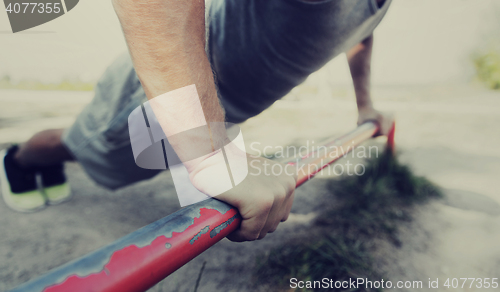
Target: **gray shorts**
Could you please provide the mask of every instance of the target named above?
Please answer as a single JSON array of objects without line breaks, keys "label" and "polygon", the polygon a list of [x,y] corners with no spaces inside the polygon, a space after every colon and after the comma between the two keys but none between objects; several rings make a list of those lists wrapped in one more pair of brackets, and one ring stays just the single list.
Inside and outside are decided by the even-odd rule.
[{"label": "gray shorts", "polygon": [[[262,112],[334,57],[346,51],[370,35],[385,15],[391,0],[386,0],[382,7],[378,7],[376,0],[327,0],[310,3],[299,0],[212,0],[209,6],[207,53],[216,76],[220,100],[226,112],[227,122],[239,123]],[[129,54],[121,56],[109,67],[96,85],[94,99],[81,113],[74,124],[63,134],[63,141],[88,174],[98,183],[108,188],[115,189],[155,176],[160,171],[139,168],[135,163],[130,144],[128,128],[128,117],[132,110],[146,101],[146,96],[136,75]]]}]

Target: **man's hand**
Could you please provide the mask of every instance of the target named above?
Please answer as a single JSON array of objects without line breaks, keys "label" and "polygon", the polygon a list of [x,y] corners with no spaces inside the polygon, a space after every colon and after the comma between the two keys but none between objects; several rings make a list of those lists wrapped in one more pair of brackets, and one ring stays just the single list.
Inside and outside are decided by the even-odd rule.
[{"label": "man's hand", "polygon": [[380,130],[376,134],[376,136],[383,135],[388,135],[394,122],[394,116],[390,113],[386,113],[378,111],[371,106],[369,107],[363,107],[358,110],[358,119],[357,124],[360,125],[364,123],[372,121],[378,124]]},{"label": "man's hand", "polygon": [[[241,151],[241,155],[245,156],[251,169],[245,179],[240,183],[230,190],[215,197],[215,198],[228,203],[238,209],[242,217],[241,227],[230,235],[228,238],[233,241],[248,241],[264,238],[267,233],[271,233],[275,231],[279,223],[287,220],[293,203],[295,186],[296,186],[296,174],[291,174],[293,170],[285,169],[285,165],[281,164],[277,167],[273,168],[277,162],[260,157],[255,157]],[[218,160],[210,156],[197,165],[196,169],[191,172],[190,177],[191,181],[195,187],[206,194],[210,195],[214,182],[217,181],[217,174],[225,171],[226,165]]]}]

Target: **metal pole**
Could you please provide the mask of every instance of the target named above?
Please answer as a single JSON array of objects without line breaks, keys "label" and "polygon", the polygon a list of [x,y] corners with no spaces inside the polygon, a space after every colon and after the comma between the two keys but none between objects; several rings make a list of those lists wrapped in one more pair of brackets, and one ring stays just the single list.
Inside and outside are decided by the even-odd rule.
[{"label": "metal pole", "polygon": [[[237,210],[225,203],[212,198],[184,208],[166,217],[148,225],[96,251],[50,271],[44,275],[15,288],[10,291],[79,292],[89,291],[98,292],[132,292],[145,291],[166,277],[238,228],[241,220]],[[323,145],[328,149],[336,149],[335,154],[324,152],[324,147],[289,163],[299,167],[297,186],[299,186],[319,172],[323,168],[340,158],[362,142],[370,138],[378,131],[378,127],[373,123],[365,123],[342,137],[328,142]]]}]

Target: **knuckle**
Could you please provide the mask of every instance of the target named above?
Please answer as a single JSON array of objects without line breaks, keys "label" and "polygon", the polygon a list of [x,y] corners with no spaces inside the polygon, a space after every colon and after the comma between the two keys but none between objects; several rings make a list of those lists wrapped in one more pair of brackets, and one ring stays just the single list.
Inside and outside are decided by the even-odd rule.
[{"label": "knuckle", "polygon": [[286,182],[286,187],[287,193],[291,193],[296,187],[296,181],[297,181],[296,177],[288,177],[288,178]]},{"label": "knuckle", "polygon": [[277,201],[280,202],[284,201],[287,197],[287,193],[289,193],[285,190],[287,189],[281,188],[275,193],[274,197],[276,202]]},{"label": "knuckle", "polygon": [[258,230],[257,229],[254,229],[250,230],[241,230],[241,234],[239,237],[243,239],[240,241],[252,241],[258,239],[260,234]]},{"label": "knuckle", "polygon": [[265,212],[269,212],[272,208],[274,201],[275,200],[267,199],[263,199],[259,202],[258,206],[261,211]]}]

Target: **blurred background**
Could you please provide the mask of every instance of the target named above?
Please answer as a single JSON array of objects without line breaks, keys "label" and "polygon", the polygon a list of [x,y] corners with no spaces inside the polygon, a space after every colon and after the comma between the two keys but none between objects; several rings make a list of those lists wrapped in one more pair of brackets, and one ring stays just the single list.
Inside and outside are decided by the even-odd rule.
[{"label": "blurred background", "polygon": [[[397,144],[401,161],[409,165],[415,174],[424,176],[443,190],[444,198],[411,209],[411,220],[398,225],[398,244],[382,238],[375,239],[369,250],[373,261],[371,268],[379,275],[396,280],[420,280],[471,277],[500,278],[500,198],[497,181],[500,174],[500,44],[500,2],[493,0],[426,0],[416,1],[394,0],[386,16],[375,32],[372,72],[372,95],[377,109],[395,112],[397,119]],[[12,34],[6,13],[0,13],[0,147],[22,142],[38,131],[49,128],[62,128],[70,126],[79,112],[92,98],[93,86],[105,69],[126,47],[120,27],[110,1],[87,0],[81,2],[68,14],[28,31]],[[169,174],[162,174],[152,180],[115,192],[105,190],[94,184],[77,164],[68,164],[67,171],[75,196],[70,202],[32,214],[17,214],[0,202],[0,290],[11,288],[83,254],[87,253],[179,209]],[[264,113],[242,124],[247,144],[257,141],[263,146],[295,145],[339,135],[354,128],[357,117],[351,80],[345,56],[340,55]],[[292,239],[307,237],[324,196],[332,192],[330,177],[312,181],[297,191],[292,217],[275,233],[258,242],[239,244],[223,241],[155,287],[153,291],[192,291],[202,263],[207,263],[197,291],[270,291],[248,283],[260,282],[254,272],[256,258]],[[456,289],[452,291],[483,291],[483,289]],[[401,291],[425,291],[425,289],[401,289]]]}]

